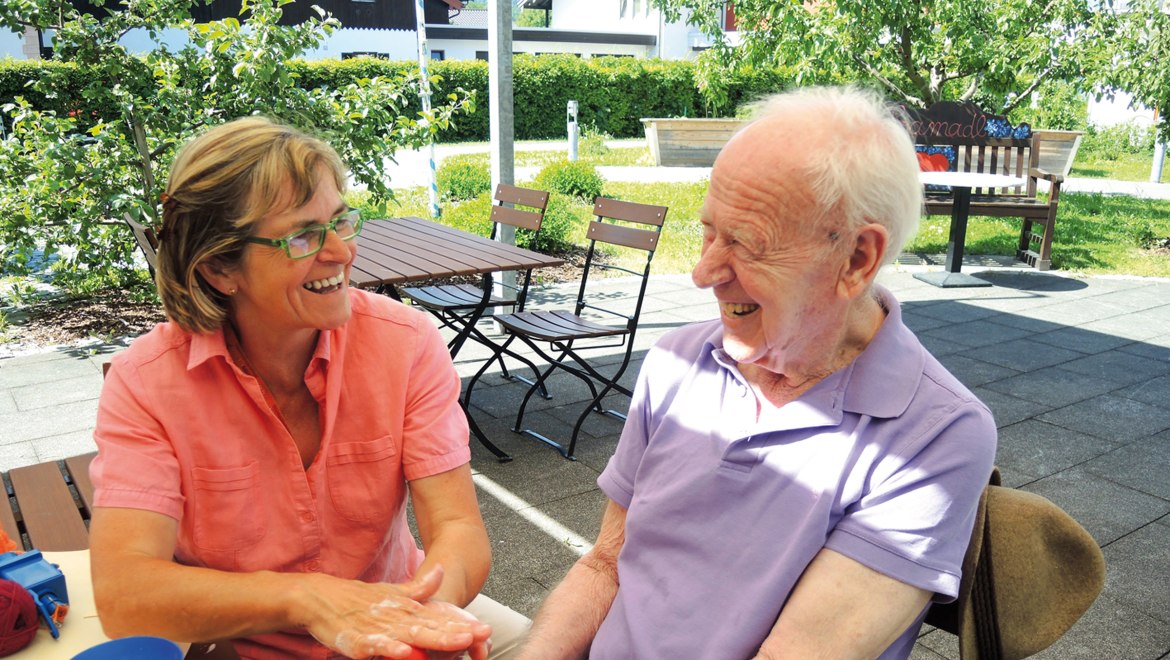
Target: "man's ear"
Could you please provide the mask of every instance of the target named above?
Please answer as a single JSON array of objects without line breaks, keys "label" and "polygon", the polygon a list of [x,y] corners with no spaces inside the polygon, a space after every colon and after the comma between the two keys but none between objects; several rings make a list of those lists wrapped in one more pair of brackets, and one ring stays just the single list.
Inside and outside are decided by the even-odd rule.
[{"label": "man's ear", "polygon": [[860,295],[869,287],[880,269],[889,241],[888,231],[882,224],[870,223],[861,227],[854,233],[855,241],[844,265],[838,283],[838,291],[842,296],[852,299]]},{"label": "man's ear", "polygon": [[196,265],[196,270],[205,281],[222,294],[229,297],[235,294],[238,290],[239,286],[237,281],[238,277],[236,269],[227,268],[220,260],[215,258],[202,261]]}]

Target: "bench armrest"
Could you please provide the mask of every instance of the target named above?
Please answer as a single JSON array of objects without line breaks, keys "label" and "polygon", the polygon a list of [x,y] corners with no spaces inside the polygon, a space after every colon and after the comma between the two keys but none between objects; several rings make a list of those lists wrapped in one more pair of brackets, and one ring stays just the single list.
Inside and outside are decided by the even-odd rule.
[{"label": "bench armrest", "polygon": [[1058,184],[1062,183],[1064,179],[1063,175],[1051,173],[1041,168],[1030,168],[1029,172],[1029,176],[1046,180],[1051,183]]}]

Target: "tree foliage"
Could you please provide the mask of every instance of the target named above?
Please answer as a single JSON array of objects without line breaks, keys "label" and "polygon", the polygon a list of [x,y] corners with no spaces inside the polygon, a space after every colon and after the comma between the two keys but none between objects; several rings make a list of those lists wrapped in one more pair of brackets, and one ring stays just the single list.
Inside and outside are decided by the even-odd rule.
[{"label": "tree foliage", "polygon": [[[405,113],[417,91],[417,81],[409,76],[364,78],[340,87],[307,89],[299,85],[286,61],[320,45],[339,23],[325,14],[297,26],[278,26],[283,7],[293,0],[244,0],[240,19],[231,18],[198,25],[188,17],[193,0],[123,0],[121,10],[106,12],[102,19],[76,11],[68,0],[6,0],[0,11],[0,25],[16,30],[28,26],[55,30],[55,55],[67,64],[30,83],[44,99],[70,93],[68,112],[46,111],[19,97],[3,107],[3,120],[8,129],[0,143],[0,178],[7,183],[0,196],[0,261],[9,272],[22,272],[39,250],[55,261],[52,272],[55,282],[72,287],[120,284],[134,277],[130,264],[135,245],[121,218],[126,211],[149,219],[158,217],[158,199],[177,148],[198,131],[240,116],[264,114],[311,131],[333,144],[351,169],[354,179],[368,188],[377,204],[393,197],[382,164],[400,147],[421,145],[461,112],[473,110],[473,95],[453,93],[426,116]],[[120,41],[130,31],[145,32],[160,46],[142,55],[131,53]],[[162,44],[165,29],[185,31],[187,44],[177,49]],[[80,91],[65,83],[78,77],[65,75],[72,66],[85,72]]]},{"label": "tree foliage", "polygon": [[1159,109],[1158,131],[1161,140],[1170,140],[1170,68],[1167,64],[1170,60],[1170,5],[1164,0],[1130,0],[1114,15],[1115,34],[1110,41],[1111,47],[1101,69],[1101,81],[1106,87],[1126,90],[1138,102],[1147,107]]},{"label": "tree foliage", "polygon": [[689,9],[688,21],[712,37],[714,46],[703,54],[711,96],[718,98],[720,78],[728,68],[744,64],[787,67],[803,83],[863,81],[884,87],[891,97],[916,107],[927,107],[940,100],[972,100],[993,111],[1007,113],[1047,79],[1078,78],[1086,51],[1100,47],[1087,33],[1092,24],[1093,0],[988,0],[982,3],[965,0],[738,0],[733,2],[740,44],[731,44],[722,29],[723,0],[653,0],[667,15],[668,20],[678,20]]}]

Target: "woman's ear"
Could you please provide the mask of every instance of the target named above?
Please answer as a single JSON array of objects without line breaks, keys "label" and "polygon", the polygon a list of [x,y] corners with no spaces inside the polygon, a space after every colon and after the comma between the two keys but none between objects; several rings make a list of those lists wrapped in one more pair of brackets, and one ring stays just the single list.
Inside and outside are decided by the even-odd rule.
[{"label": "woman's ear", "polygon": [[852,299],[863,293],[876,277],[881,266],[889,242],[888,230],[882,225],[875,223],[868,223],[855,231],[855,242],[842,270],[837,289],[841,295]]},{"label": "woman's ear", "polygon": [[233,296],[238,290],[238,270],[226,268],[219,259],[211,259],[203,261],[196,265],[196,270],[204,280],[223,295],[229,297]]}]

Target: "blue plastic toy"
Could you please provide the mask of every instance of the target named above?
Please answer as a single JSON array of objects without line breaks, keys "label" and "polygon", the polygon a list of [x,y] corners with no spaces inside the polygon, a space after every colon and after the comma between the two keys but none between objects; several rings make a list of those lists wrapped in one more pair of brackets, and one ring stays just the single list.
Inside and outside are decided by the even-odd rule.
[{"label": "blue plastic toy", "polygon": [[23,553],[7,552],[0,555],[0,578],[10,580],[22,586],[32,595],[41,616],[47,625],[53,638],[59,638],[58,625],[62,623],[68,608],[68,597],[65,578],[58,566],[44,559],[39,550],[31,550]]}]

